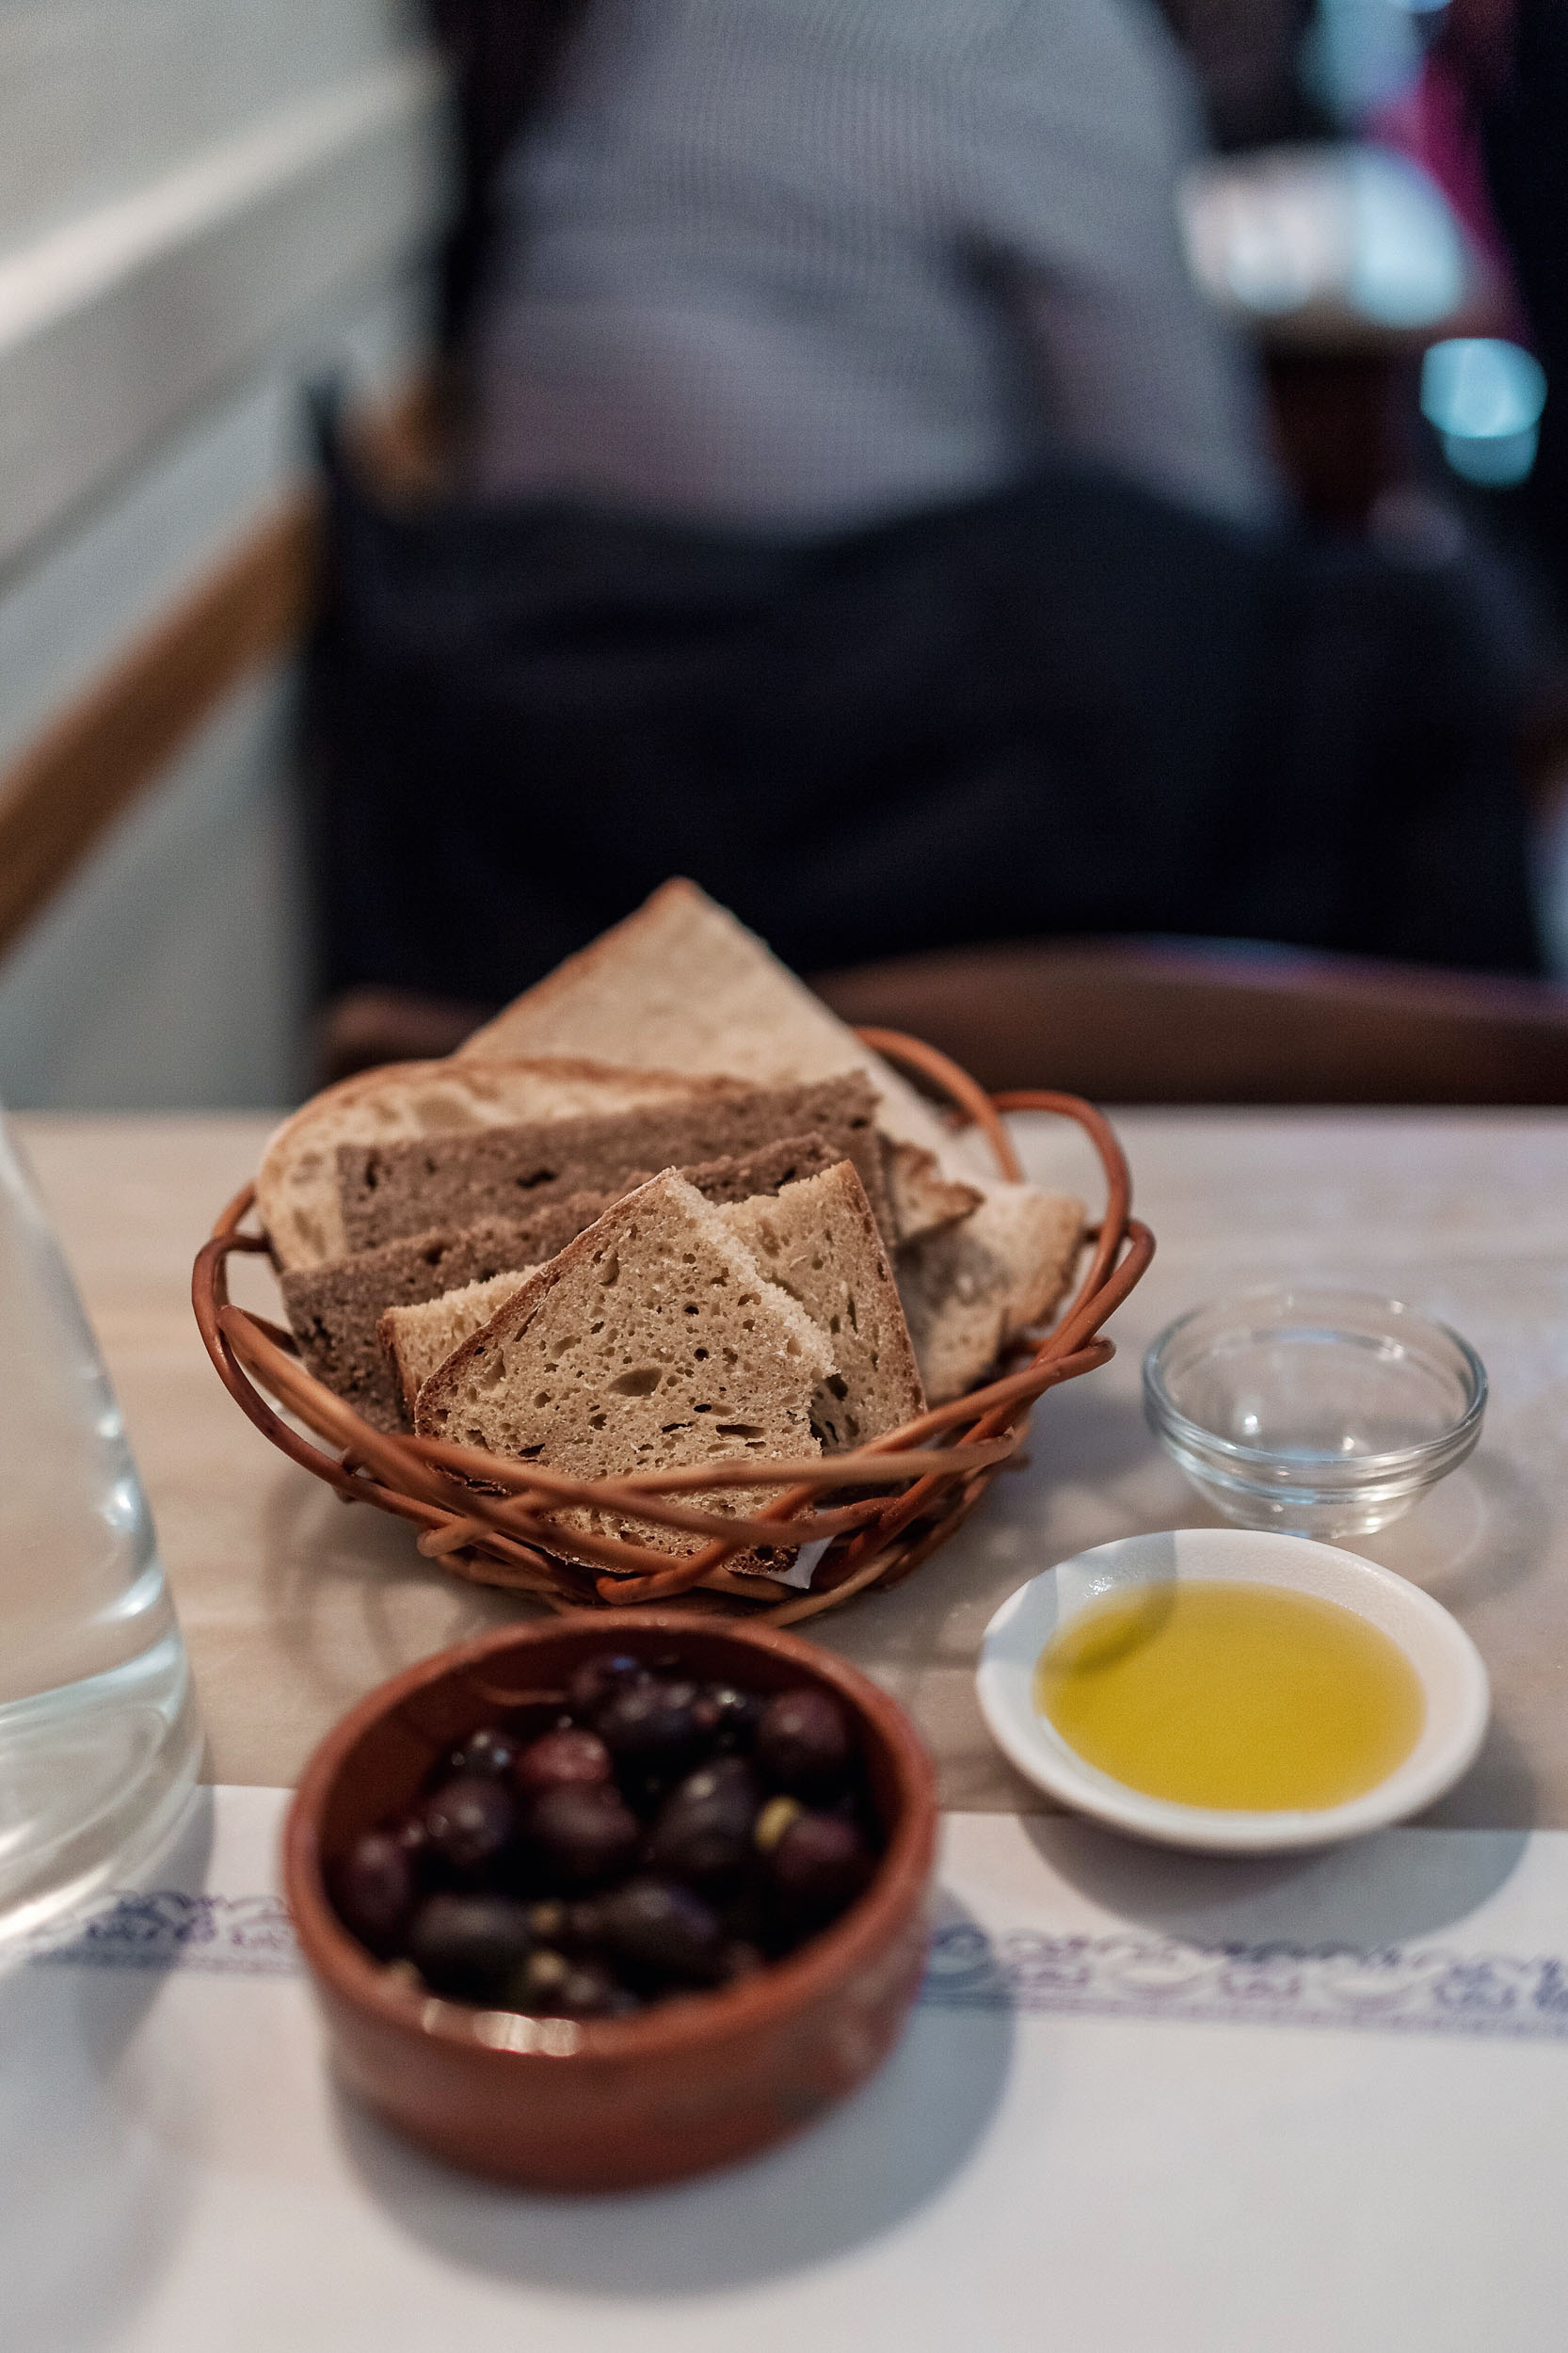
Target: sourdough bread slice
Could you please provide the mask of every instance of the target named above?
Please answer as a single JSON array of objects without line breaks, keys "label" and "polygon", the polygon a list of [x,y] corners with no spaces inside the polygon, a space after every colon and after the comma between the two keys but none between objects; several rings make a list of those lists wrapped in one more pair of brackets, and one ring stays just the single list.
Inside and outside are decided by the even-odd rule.
[{"label": "sourdough bread slice", "polygon": [[[590,1480],[712,1460],[790,1459],[821,1451],[809,1423],[813,1395],[834,1368],[827,1343],[797,1302],[767,1280],[719,1213],[672,1169],[620,1200],[547,1265],[423,1385],[415,1410],[417,1431]],[[625,1537],[680,1555],[701,1541],[619,1513],[585,1507],[558,1514],[559,1550],[571,1558],[573,1530]],[[760,1488],[705,1498],[713,1509],[758,1510],[776,1492]]]},{"label": "sourdough bread slice", "polygon": [[1083,1237],[1083,1204],[1020,1185],[998,1185],[968,1221],[925,1235],[898,1252],[897,1282],[927,1394],[935,1405],[957,1397],[987,1377],[1006,1341],[1050,1316],[1070,1281]]},{"label": "sourdough bread slice", "polygon": [[930,1150],[945,1176],[959,1181],[989,1173],[984,1154],[948,1132],[933,1109],[893,1067],[869,1048],[748,930],[687,879],[662,885],[640,909],[546,976],[465,1041],[457,1058],[465,1062],[498,1055],[591,1054],[627,1066],[730,1075],[756,1084],[800,1083],[859,1069],[875,1089],[878,1123],[888,1136]]},{"label": "sourdough bread slice", "polygon": [[806,1086],[717,1094],[682,1102],[639,1107],[614,1116],[530,1123],[381,1143],[341,1144],[337,1153],[340,1214],[350,1251],[366,1250],[433,1225],[459,1225],[484,1217],[517,1216],[521,1209],[589,1190],[616,1197],[650,1171],[753,1153],[781,1139],[795,1150],[805,1133],[820,1134],[837,1159],[853,1158],[873,1200],[887,1212],[882,1178],[882,1144],[874,1125],[874,1098],[863,1074],[852,1073]]},{"label": "sourdough bread slice", "polygon": [[472,1335],[480,1330],[537,1270],[531,1266],[461,1287],[424,1304],[390,1308],[377,1323],[378,1339],[392,1364],[410,1424],[420,1387]]},{"label": "sourdough bread slice", "polygon": [[305,1368],[376,1428],[394,1431],[408,1427],[395,1375],[376,1335],[378,1320],[389,1308],[428,1302],[453,1289],[548,1259],[608,1207],[603,1195],[575,1195],[518,1220],[488,1220],[464,1229],[433,1229],[360,1255],[283,1273],[279,1281],[289,1321]]},{"label": "sourdough bread slice", "polygon": [[315,1096],[278,1129],[267,1147],[257,1180],[258,1208],[279,1269],[293,1270],[342,1257],[346,1249],[338,1203],[336,1154],[339,1146],[534,1121],[617,1113],[638,1106],[689,1102],[726,1095],[732,1090],[717,1078],[672,1074],[642,1065],[621,1068],[579,1058],[509,1059],[402,1064],[357,1075]]},{"label": "sourdough bread slice", "polygon": [[[460,1060],[504,1053],[596,1054],[624,1065],[731,1074],[749,1081],[803,1080],[855,1067],[866,1073],[877,1094],[879,1126],[900,1152],[893,1171],[903,1243],[963,1232],[968,1223],[954,1188],[973,1188],[986,1199],[1016,1190],[998,1181],[983,1140],[973,1133],[952,1133],[915,1088],[844,1025],[749,932],[688,880],[671,880],[640,908],[518,999],[464,1044]],[[979,1365],[978,1380],[994,1357],[1000,1337],[986,1342],[989,1309],[977,1319],[978,1293],[996,1294],[995,1331],[1002,1337],[1037,1318],[1041,1295],[1060,1287],[1055,1232],[1078,1206],[1043,1193],[1036,1198],[1057,1204],[1035,1224],[1000,1209],[967,1254],[951,1242],[916,1264],[926,1346],[949,1368]],[[944,1301],[939,1277],[944,1266],[952,1272],[953,1289]]]},{"label": "sourdough bread slice", "polygon": [[720,1213],[751,1252],[762,1273],[796,1299],[823,1333],[833,1353],[835,1368],[818,1389],[811,1415],[825,1454],[847,1450],[906,1422],[926,1410],[924,1393],[900,1298],[871,1208],[855,1169],[846,1160],[819,1176],[785,1186],[775,1198],[757,1197],[725,1209]]},{"label": "sourdough bread slice", "polygon": [[[615,1195],[583,1192],[532,1209],[520,1218],[479,1220],[472,1225],[434,1228],[345,1258],[282,1273],[280,1287],[294,1336],[307,1368],[377,1428],[395,1430],[408,1426],[398,1385],[377,1333],[378,1318],[393,1307],[430,1302],[448,1290],[548,1259],[601,1214]],[[727,1157],[680,1171],[712,1202],[734,1202],[817,1173],[841,1157],[821,1135],[784,1139],[753,1154]],[[623,1191],[647,1180],[653,1172],[644,1169],[628,1180]]]}]

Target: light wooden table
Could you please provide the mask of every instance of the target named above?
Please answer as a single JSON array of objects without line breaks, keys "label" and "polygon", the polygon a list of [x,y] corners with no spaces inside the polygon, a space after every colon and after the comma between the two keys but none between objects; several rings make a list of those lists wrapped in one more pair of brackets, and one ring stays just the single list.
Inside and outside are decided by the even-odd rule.
[{"label": "light wooden table", "polygon": [[[1481,1761],[1431,1818],[1459,1825],[1568,1828],[1568,1114],[1139,1113],[1118,1119],[1135,1174],[1137,1206],[1160,1238],[1155,1267],[1111,1328],[1120,1350],[1113,1365],[1048,1398],[1035,1414],[1029,1468],[1000,1479],[962,1534],[892,1595],[857,1602],[810,1630],[868,1669],[914,1710],[939,1757],[947,1805],[1000,1809],[1041,1803],[995,1755],[974,1707],[970,1676],[980,1631],[999,1601],[1027,1576],[1082,1546],[1126,1533],[1212,1518],[1148,1437],[1138,1402],[1138,1363],[1146,1341],[1172,1315],[1226,1288],[1290,1273],[1334,1275],[1393,1290],[1461,1328],[1488,1363],[1494,1401],[1478,1454],[1404,1520],[1363,1546],[1451,1607],[1479,1642],[1495,1680],[1496,1723]],[[289,1784],[319,1735],[358,1696],[412,1658],[515,1615],[515,1600],[455,1582],[420,1558],[406,1526],[337,1499],[274,1452],[235,1409],[206,1362],[188,1306],[189,1261],[218,1209],[254,1168],[269,1121],[224,1114],[208,1118],[27,1117],[17,1122],[102,1338],[150,1494],[197,1674],[214,1781]],[[1035,1174],[1089,1187],[1077,1142],[1043,1120],[1018,1122],[1025,1157]]]}]

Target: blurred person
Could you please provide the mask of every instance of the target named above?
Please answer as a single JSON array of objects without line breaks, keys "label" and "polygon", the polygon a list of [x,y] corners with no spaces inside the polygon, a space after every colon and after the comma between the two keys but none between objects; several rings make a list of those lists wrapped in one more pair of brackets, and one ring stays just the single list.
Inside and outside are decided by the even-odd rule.
[{"label": "blurred person", "polygon": [[595,0],[508,167],[472,326],[474,425],[465,491],[434,510],[390,509],[334,463],[329,590],[312,673],[328,987],[376,983],[496,1001],[623,914],[670,872],[690,872],[806,971],[937,946],[1068,932],[1241,936],[1499,969],[1532,969],[1537,954],[1498,684],[1435,577],[1355,549],[1308,547],[1286,520],[1246,362],[1189,280],[1176,217],[1176,180],[1199,141],[1189,78],[1160,18],[1133,0]]},{"label": "blurred person", "polygon": [[1210,512],[1256,519],[1276,500],[1248,369],[1190,279],[1177,229],[1176,182],[1200,144],[1192,95],[1174,44],[1139,0],[594,0],[560,88],[509,167],[476,345],[475,481],[487,494],[579,497],[663,518],[824,532],[993,491],[1067,451]]}]

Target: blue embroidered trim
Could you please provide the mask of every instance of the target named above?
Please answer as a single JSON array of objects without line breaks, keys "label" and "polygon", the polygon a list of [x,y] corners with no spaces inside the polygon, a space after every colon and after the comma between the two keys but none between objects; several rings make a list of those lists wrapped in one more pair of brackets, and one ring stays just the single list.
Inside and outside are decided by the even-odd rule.
[{"label": "blue embroidered trim", "polygon": [[113,1895],[98,1912],[43,1929],[24,1946],[24,1958],[33,1965],[168,1971],[177,1969],[272,1977],[296,1977],[303,1967],[282,1897],[261,1894],[235,1897],[163,1890]]},{"label": "blue embroidered trim", "polygon": [[[967,1921],[936,1929],[920,2003],[933,2009],[1427,2032],[1568,2041],[1568,1959],[1456,1953],[1438,1947],[1299,1946],[1284,1943],[1207,1945],[1126,1934],[1056,1936],[1029,1929],[994,1936]],[[164,1891],[115,1895],[97,1913],[40,1932],[23,1949],[31,1965],[209,1973],[278,1978],[298,1976],[302,1965],[285,1906],[276,1895],[223,1896]]]},{"label": "blue embroidered trim", "polygon": [[992,1936],[968,1922],[936,1930],[921,2000],[938,2009],[1315,2026],[1568,2040],[1568,1961],[1560,1958],[1457,1953],[1437,1947],[1299,1946],[1287,1944],[1203,1945],[1128,1934],[1055,1936],[1025,1929]]}]

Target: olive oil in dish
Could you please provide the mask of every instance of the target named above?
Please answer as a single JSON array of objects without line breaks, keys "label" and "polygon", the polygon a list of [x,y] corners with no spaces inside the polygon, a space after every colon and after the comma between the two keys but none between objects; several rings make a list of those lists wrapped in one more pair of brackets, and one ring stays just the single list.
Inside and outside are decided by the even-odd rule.
[{"label": "olive oil in dish", "polygon": [[1047,1643],[1034,1673],[1036,1707],[1084,1761],[1136,1791],[1202,1808],[1253,1811],[1319,1809],[1347,1802],[1380,1784],[1413,1751],[1426,1720],[1422,1684],[1399,1645],[1363,1617],[1340,1605],[1282,1587],[1195,1578],[1139,1584],[1091,1603]]}]

